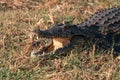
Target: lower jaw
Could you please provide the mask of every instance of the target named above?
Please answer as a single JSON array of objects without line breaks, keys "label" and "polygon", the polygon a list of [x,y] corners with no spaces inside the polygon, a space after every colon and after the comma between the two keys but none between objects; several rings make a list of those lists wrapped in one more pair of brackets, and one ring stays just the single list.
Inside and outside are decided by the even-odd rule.
[{"label": "lower jaw", "polygon": [[52,51],[48,53],[42,52],[42,54],[37,53],[40,51],[35,51],[37,52],[33,51],[31,53],[31,57],[40,57],[41,55],[41,57],[54,54],[55,51]]}]

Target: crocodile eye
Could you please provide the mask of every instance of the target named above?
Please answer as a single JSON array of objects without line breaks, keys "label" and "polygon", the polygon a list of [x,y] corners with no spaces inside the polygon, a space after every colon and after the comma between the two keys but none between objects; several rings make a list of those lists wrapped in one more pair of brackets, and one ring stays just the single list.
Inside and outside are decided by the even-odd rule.
[{"label": "crocodile eye", "polygon": [[65,30],[70,28],[70,26],[66,25],[64,25],[63,28]]},{"label": "crocodile eye", "polygon": [[65,27],[61,29],[66,32],[66,31],[70,31],[70,30],[69,26],[63,26]]}]

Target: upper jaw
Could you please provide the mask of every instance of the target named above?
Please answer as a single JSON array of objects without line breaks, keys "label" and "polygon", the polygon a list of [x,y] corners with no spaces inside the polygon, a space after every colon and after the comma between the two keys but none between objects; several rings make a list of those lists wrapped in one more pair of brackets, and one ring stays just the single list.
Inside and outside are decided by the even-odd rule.
[{"label": "upper jaw", "polygon": [[71,37],[76,33],[72,32],[74,33],[71,32],[72,30],[71,26],[67,28],[66,28],[63,26],[55,26],[53,27],[45,30],[41,30],[38,28],[34,29],[32,32],[37,34],[39,38],[40,37],[53,38],[57,37],[70,38]]},{"label": "upper jaw", "polygon": [[47,30],[39,30],[39,32],[33,32],[38,35],[37,36],[40,38],[61,38],[59,37],[66,38],[70,38],[74,35],[67,33],[69,34],[65,34],[61,32],[55,32],[57,33]]}]

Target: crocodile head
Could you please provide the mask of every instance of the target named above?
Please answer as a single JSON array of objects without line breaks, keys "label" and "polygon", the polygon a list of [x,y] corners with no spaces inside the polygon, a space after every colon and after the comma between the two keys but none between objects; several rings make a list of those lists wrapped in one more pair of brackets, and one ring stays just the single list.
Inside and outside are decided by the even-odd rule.
[{"label": "crocodile head", "polygon": [[60,25],[56,25],[49,29],[45,30],[41,30],[38,28],[37,28],[32,31],[38,35],[38,37],[54,38],[71,38],[76,35],[87,36],[84,30],[79,27],[76,25],[70,25],[62,24],[58,24]]},{"label": "crocodile head", "polygon": [[[45,49],[44,47],[44,52],[48,53],[52,51],[56,50],[60,48],[62,48],[70,44],[71,42],[74,38],[74,36],[80,36],[81,38],[86,37],[87,37],[87,35],[84,29],[82,29],[76,25],[70,25],[62,24],[60,25],[56,25],[51,28],[45,30],[41,30],[38,28],[34,29],[33,32],[37,34],[38,38],[51,38],[52,40],[51,44],[49,44]],[[77,41],[76,39],[75,43]]]}]

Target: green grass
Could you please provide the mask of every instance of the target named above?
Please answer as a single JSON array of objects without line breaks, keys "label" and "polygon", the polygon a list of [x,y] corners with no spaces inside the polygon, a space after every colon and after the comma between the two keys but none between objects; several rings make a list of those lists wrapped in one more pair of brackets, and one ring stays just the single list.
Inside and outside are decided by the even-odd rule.
[{"label": "green grass", "polygon": [[[27,0],[21,1],[23,0],[18,0],[18,2],[22,1],[20,5],[15,4],[15,2],[9,6],[10,4],[9,2],[5,2],[0,2],[0,80],[119,80],[120,78],[120,62],[118,59],[114,59],[110,54],[95,54],[91,53],[93,52],[88,53],[80,52],[82,53],[77,53],[73,52],[68,56],[52,60],[43,60],[43,58],[39,58],[35,59],[30,58],[30,54],[28,49],[31,43],[31,40],[29,36],[30,32],[29,33],[28,29],[34,29],[34,28],[39,26],[39,28],[44,29],[48,28],[50,26],[54,23],[63,23],[68,22],[76,24],[81,22],[92,14],[98,10],[114,6],[120,5],[120,1],[118,0],[74,0],[76,1],[70,0],[55,0],[51,1],[47,0],[46,1],[40,0],[35,0],[37,1],[29,0],[27,3]],[[12,1],[14,0],[9,0]]]}]

